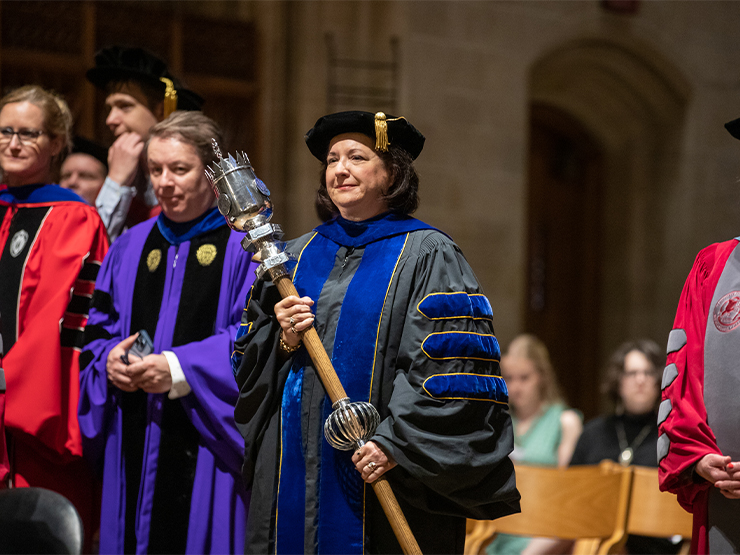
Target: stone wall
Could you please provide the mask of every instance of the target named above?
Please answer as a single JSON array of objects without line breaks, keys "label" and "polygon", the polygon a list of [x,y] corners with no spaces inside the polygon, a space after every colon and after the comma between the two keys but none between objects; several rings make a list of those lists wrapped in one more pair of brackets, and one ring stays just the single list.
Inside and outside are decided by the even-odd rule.
[{"label": "stone wall", "polygon": [[399,37],[400,71],[397,112],[408,117],[427,137],[427,145],[417,164],[422,179],[422,207],[416,215],[447,232],[460,244],[493,304],[497,331],[503,345],[524,329],[528,131],[528,114],[532,102],[545,102],[567,111],[595,136],[605,151],[602,282],[600,361],[625,338],[646,335],[664,344],[682,285],[697,251],[707,244],[738,235],[740,147],[722,128],[724,122],[740,116],[740,2],[641,2],[635,15],[610,14],[598,1],[437,1],[367,2],[313,1],[309,2],[256,2],[248,11],[261,32],[265,146],[261,155],[266,179],[282,198],[277,218],[292,236],[307,231],[317,222],[311,207],[319,166],[303,145],[303,134],[327,109],[327,68],[326,33],[332,33],[338,49],[348,58],[388,60],[392,36]]}]

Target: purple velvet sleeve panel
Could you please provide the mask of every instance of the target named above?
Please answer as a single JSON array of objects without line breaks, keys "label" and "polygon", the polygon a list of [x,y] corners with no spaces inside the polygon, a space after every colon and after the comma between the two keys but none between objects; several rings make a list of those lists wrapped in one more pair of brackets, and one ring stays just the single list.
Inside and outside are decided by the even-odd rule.
[{"label": "purple velvet sleeve panel", "polygon": [[[80,396],[78,408],[78,419],[82,435],[84,456],[96,465],[100,465],[117,403],[114,388],[108,383],[106,365],[108,352],[129,335],[131,312],[130,306],[124,305],[132,298],[139,254],[153,223],[146,222],[134,230],[128,232],[112,245],[103,262],[96,281],[96,292],[93,298],[109,298],[111,304],[104,309],[93,304],[90,310],[84,347],[80,365]],[[136,252],[135,261],[130,259],[131,252]]]},{"label": "purple velvet sleeve panel", "polygon": [[191,393],[181,399],[191,421],[208,447],[226,463],[232,472],[238,474],[243,460],[244,442],[236,427],[234,420],[234,407],[238,393],[226,352],[232,346],[237,326],[230,326],[223,331],[202,341],[173,348],[181,364],[188,383],[192,389]]},{"label": "purple velvet sleeve panel", "polygon": [[210,449],[220,457],[235,474],[240,474],[244,452],[244,442],[234,422],[234,408],[238,395],[238,390],[230,364],[230,359],[237,330],[240,324],[244,301],[254,280],[257,264],[251,261],[250,255],[244,252],[237,240],[239,236],[235,234],[230,240],[223,273],[217,318],[217,328],[215,334],[204,340],[172,348],[177,356],[192,392],[181,399],[192,422]]},{"label": "purple velvet sleeve panel", "polygon": [[[116,345],[118,340],[104,340],[100,339],[87,346],[86,350],[94,355],[93,361],[80,370],[80,395],[78,409],[78,420],[81,432],[85,457],[96,465],[100,464],[104,451],[110,424],[114,409],[109,402],[109,386],[106,369],[106,361],[107,353]],[[89,322],[102,325],[111,331],[118,326],[113,322],[106,315],[92,310],[89,316]]]},{"label": "purple velvet sleeve panel", "polygon": [[[233,233],[229,240],[221,281],[220,296],[212,302],[218,303],[214,334],[204,340],[171,348],[172,337],[154,337],[160,342],[157,349],[175,351],[192,392],[180,399],[203,440],[199,448],[192,500],[187,553],[233,553],[242,551],[249,495],[242,484],[240,472],[244,444],[234,422],[233,409],[238,393],[230,365],[230,358],[245,299],[254,278],[255,265],[239,244],[240,235]],[[121,553],[124,548],[125,514],[125,477],[122,448],[120,392],[107,381],[106,360],[111,349],[129,335],[137,270],[144,246],[153,224],[152,220],[131,229],[117,240],[103,264],[97,282],[100,309],[92,308],[89,316],[93,331],[84,352],[86,361],[81,371],[79,418],[87,455],[104,473],[100,544],[101,553]],[[148,422],[148,441],[155,441],[159,428],[154,422]],[[137,529],[148,531],[147,514],[137,514]],[[150,467],[156,471],[156,460],[145,458],[143,474]],[[172,306],[162,306],[161,311],[176,311],[185,299]],[[151,491],[141,494],[144,503],[151,501]],[[151,404],[163,395],[149,395]],[[155,482],[148,478],[142,482],[152,486]]]},{"label": "purple velvet sleeve panel", "polygon": [[[186,553],[203,553],[222,554],[243,552],[249,501],[249,496],[244,487],[240,476],[223,467],[222,463],[214,457],[208,448],[200,447],[191,503],[191,509]],[[219,500],[214,504],[213,499]]]}]

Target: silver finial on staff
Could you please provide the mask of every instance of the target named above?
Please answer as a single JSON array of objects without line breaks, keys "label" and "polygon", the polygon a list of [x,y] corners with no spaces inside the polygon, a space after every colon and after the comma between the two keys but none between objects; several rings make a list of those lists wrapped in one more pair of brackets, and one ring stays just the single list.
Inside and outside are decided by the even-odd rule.
[{"label": "silver finial on staff", "polygon": [[223,157],[220,148],[217,142],[213,137],[212,139],[212,145],[214,153],[220,161],[221,159],[222,161]]}]

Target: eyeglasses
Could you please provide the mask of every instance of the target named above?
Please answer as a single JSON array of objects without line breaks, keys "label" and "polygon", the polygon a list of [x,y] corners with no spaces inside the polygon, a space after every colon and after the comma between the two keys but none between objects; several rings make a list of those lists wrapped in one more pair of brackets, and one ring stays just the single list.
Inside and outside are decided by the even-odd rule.
[{"label": "eyeglasses", "polygon": [[17,130],[17,131],[10,127],[0,128],[0,143],[7,143],[11,141],[14,135],[18,135],[19,141],[22,143],[35,143],[39,136],[43,135],[45,131],[25,128]]}]

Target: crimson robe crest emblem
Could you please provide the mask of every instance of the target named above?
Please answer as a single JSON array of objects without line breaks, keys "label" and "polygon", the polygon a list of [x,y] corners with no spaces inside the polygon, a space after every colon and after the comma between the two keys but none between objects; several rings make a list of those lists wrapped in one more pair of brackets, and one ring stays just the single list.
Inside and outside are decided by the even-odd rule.
[{"label": "crimson robe crest emblem", "polygon": [[721,298],[716,304],[713,311],[713,320],[716,327],[719,331],[725,333],[731,331],[740,325],[740,291],[732,291]]},{"label": "crimson robe crest emblem", "polygon": [[28,232],[24,230],[19,230],[21,231],[16,232],[11,240],[10,249],[10,255],[14,258],[18,256],[22,251],[28,241],[29,236]]}]

